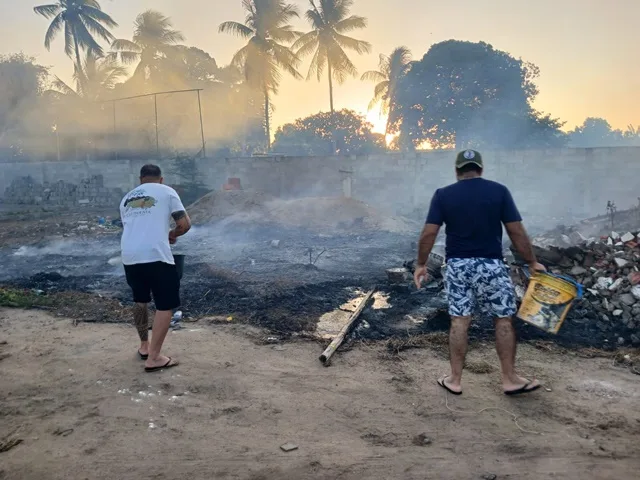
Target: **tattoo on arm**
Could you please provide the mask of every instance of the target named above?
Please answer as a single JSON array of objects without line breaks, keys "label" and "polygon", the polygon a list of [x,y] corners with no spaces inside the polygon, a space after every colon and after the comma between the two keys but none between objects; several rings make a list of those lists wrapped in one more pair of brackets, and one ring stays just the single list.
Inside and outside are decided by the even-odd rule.
[{"label": "tattoo on arm", "polygon": [[177,222],[186,216],[186,211],[182,210],[184,211],[179,211],[172,213],[172,217],[175,222]]},{"label": "tattoo on arm", "polygon": [[173,231],[176,237],[181,236],[188,232],[191,227],[191,223],[186,211],[181,211],[175,212],[171,215],[176,225]]}]

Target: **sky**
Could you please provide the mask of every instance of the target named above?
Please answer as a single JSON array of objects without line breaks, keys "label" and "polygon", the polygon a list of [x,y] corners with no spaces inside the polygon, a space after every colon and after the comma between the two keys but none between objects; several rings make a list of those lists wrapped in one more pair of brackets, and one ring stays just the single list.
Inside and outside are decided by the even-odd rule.
[{"label": "sky", "polygon": [[[615,129],[640,124],[640,62],[637,55],[640,44],[640,0],[452,0],[435,2],[430,0],[356,0],[352,13],[368,17],[369,27],[352,35],[373,44],[371,55],[351,56],[360,72],[376,69],[380,52],[388,55],[396,46],[405,45],[411,49],[415,58],[420,59],[432,44],[446,40],[484,41],[540,67],[541,75],[537,82],[541,92],[533,106],[567,122],[565,129],[570,129],[582,123],[586,117],[605,117]],[[241,0],[101,0],[102,8],[120,24],[113,33],[118,38],[131,38],[134,19],[142,11],[153,8],[171,17],[176,28],[185,33],[187,45],[196,46],[210,53],[220,65],[227,64],[242,44],[242,39],[218,33],[218,25],[225,20],[244,21]],[[43,45],[48,20],[33,13],[33,6],[56,1],[0,0],[2,27],[0,31],[0,54],[23,52],[36,58],[39,63],[51,67],[53,73],[64,79],[70,78],[73,62],[64,55],[63,36],[58,37],[48,52]],[[285,78],[275,100],[274,124],[279,125],[329,108],[328,81],[301,81]],[[335,88],[335,108],[350,108],[365,114],[373,92],[373,85],[353,79]],[[368,117],[380,131],[385,122],[374,112],[369,112]],[[309,0],[290,0],[304,12]],[[300,31],[308,28],[302,17],[295,25]],[[306,77],[310,58],[306,60],[300,71]]]}]

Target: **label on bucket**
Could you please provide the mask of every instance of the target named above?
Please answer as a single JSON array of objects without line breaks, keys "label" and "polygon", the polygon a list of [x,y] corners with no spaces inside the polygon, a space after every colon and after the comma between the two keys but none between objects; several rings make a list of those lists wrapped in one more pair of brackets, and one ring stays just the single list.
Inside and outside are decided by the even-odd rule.
[{"label": "label on bucket", "polygon": [[531,279],[518,314],[519,318],[524,321],[550,333],[557,333],[566,317],[577,294],[577,287],[563,280],[555,278],[549,275],[534,275]]}]

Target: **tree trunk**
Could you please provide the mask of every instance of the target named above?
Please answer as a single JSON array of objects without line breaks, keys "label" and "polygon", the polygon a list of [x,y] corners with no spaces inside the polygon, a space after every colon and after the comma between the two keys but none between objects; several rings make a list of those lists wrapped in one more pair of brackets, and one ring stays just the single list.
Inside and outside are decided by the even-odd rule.
[{"label": "tree trunk", "polygon": [[330,100],[330,109],[331,113],[334,113],[333,86],[331,60],[329,58],[327,59],[328,69],[329,86]]},{"label": "tree trunk", "polygon": [[267,139],[267,149],[270,150],[271,148],[270,125],[270,118],[269,95],[268,90],[266,87],[264,92],[265,98],[265,127]]},{"label": "tree trunk", "polygon": [[77,93],[84,97],[85,81],[81,58],[80,55],[80,51],[78,42],[77,37],[74,30],[74,41],[76,61],[76,68],[78,80],[79,88],[80,91]]}]

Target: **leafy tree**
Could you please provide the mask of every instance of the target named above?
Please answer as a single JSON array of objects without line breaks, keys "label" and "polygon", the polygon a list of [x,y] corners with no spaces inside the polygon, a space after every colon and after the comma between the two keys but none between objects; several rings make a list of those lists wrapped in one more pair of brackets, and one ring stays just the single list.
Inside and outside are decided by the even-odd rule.
[{"label": "leafy tree", "polygon": [[584,121],[582,125],[569,132],[569,143],[571,147],[581,148],[608,147],[620,145],[623,139],[623,133],[619,130],[613,130],[608,121],[602,118],[589,117]]},{"label": "leafy tree", "polygon": [[44,92],[48,73],[47,68],[36,64],[34,59],[21,54],[7,55],[0,55],[0,142],[9,129],[21,129],[26,113],[36,108],[39,96]]},{"label": "leafy tree", "polygon": [[387,120],[385,134],[389,133],[390,126],[391,110],[397,108],[397,101],[399,82],[406,76],[410,69],[411,65],[411,53],[409,49],[405,47],[398,47],[388,56],[380,54],[379,63],[379,70],[365,72],[362,77],[362,81],[371,81],[376,83],[374,91],[374,96],[369,105],[369,110],[372,110],[376,105],[381,104],[381,113],[387,116]]},{"label": "leafy tree", "polygon": [[392,111],[390,121],[394,129],[400,133],[400,140],[404,148],[414,148],[428,142],[433,148],[469,147],[485,145],[501,148],[514,148],[526,146],[552,146],[560,144],[565,140],[558,128],[562,123],[535,111],[530,105],[538,93],[535,81],[540,70],[534,65],[515,58],[483,42],[477,43],[450,40],[433,45],[421,61],[413,63],[411,69],[401,82],[398,92],[398,109]]},{"label": "leafy tree", "polygon": [[243,6],[247,14],[245,23],[230,21],[222,23],[219,28],[220,33],[231,33],[248,40],[247,44],[235,54],[232,64],[242,68],[247,84],[251,87],[261,92],[264,98],[264,118],[268,149],[270,147],[271,139],[270,117],[271,113],[270,102],[270,94],[277,94],[281,78],[280,70],[283,69],[297,79],[302,78],[296,69],[300,62],[299,58],[287,45],[294,41],[300,35],[290,26],[290,21],[299,16],[296,6],[281,0],[243,0]]},{"label": "leafy tree", "polygon": [[357,70],[355,66],[346,54],[345,50],[352,50],[359,54],[365,54],[370,52],[372,46],[367,42],[355,39],[344,34],[354,30],[366,28],[367,24],[366,18],[348,14],[355,0],[318,0],[319,7],[314,0],[310,0],[311,8],[305,14],[313,30],[299,38],[293,47],[301,57],[313,53],[313,57],[308,75],[309,79],[315,74],[320,81],[326,66],[328,75],[330,99],[330,111],[334,112],[333,84],[334,80],[341,84],[346,80],[347,76],[357,76]]},{"label": "leafy tree", "polygon": [[94,0],[59,0],[56,4],[37,6],[33,10],[38,14],[52,20],[45,37],[45,46],[49,51],[51,43],[59,32],[64,28],[65,40],[65,53],[70,57],[75,54],[75,71],[81,79],[82,69],[81,50],[92,52],[99,56],[103,56],[103,50],[93,35],[109,43],[115,38],[108,29],[119,26],[109,15],[103,12],[98,1]]},{"label": "leafy tree", "polygon": [[158,66],[158,60],[166,58],[173,47],[184,40],[183,34],[179,31],[174,29],[170,18],[155,10],[148,10],[138,15],[134,23],[134,34],[132,40],[118,39],[111,44],[112,56],[118,58],[125,64],[138,63],[133,76],[139,80],[149,80]]},{"label": "leafy tree", "polygon": [[93,52],[88,51],[82,66],[82,73],[79,75],[77,71],[74,73],[75,89],[56,76],[53,82],[53,93],[85,100],[95,102],[105,98],[115,87],[119,80],[127,75],[127,70],[110,58],[99,58]]},{"label": "leafy tree", "polygon": [[372,133],[373,126],[361,116],[350,110],[342,110],[334,113],[321,113],[297,120],[291,124],[287,124],[279,128],[276,134],[273,150],[278,153],[289,155],[314,155],[319,156],[339,154],[345,155],[356,154],[368,154],[384,150],[384,139],[382,135]]}]

